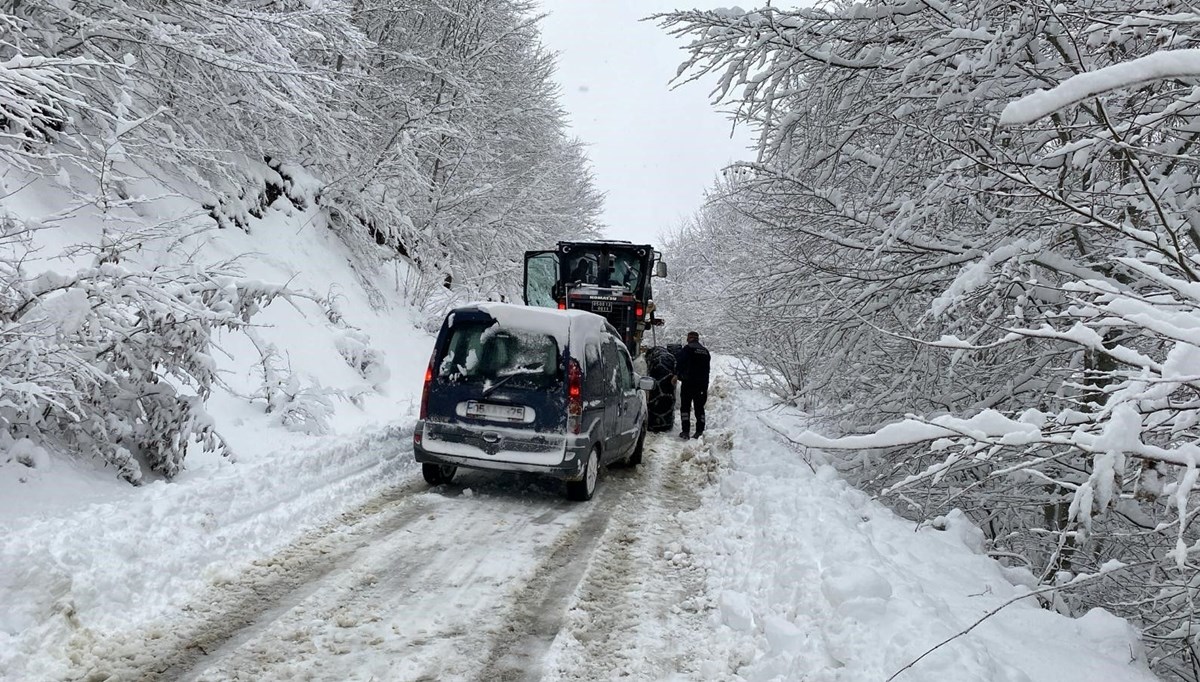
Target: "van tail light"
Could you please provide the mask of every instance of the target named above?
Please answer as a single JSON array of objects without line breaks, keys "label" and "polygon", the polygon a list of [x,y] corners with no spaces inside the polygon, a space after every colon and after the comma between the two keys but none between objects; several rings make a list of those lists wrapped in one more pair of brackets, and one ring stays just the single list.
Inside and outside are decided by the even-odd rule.
[{"label": "van tail light", "polygon": [[579,362],[573,359],[569,362],[568,371],[567,396],[568,432],[575,434],[580,433],[581,427],[583,407],[582,387],[583,381],[583,375]]},{"label": "van tail light", "polygon": [[430,364],[427,369],[424,382],[421,399],[419,414],[419,418],[423,420],[428,418],[428,401],[430,388],[433,378],[433,360],[431,359]]},{"label": "van tail light", "polygon": [[638,305],[635,309],[635,317],[640,320],[644,317],[644,306]]},{"label": "van tail light", "polygon": [[561,310],[565,310],[567,309],[567,305],[565,301],[566,300],[562,301],[559,301],[557,305],[558,309]]}]

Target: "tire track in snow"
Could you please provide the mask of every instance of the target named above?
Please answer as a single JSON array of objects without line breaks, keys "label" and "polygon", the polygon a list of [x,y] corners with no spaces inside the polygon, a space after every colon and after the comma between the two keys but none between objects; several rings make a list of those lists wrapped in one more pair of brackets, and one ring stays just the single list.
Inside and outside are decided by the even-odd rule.
[{"label": "tire track in snow", "polygon": [[[426,492],[422,481],[398,488],[312,532],[273,557],[257,562],[244,574],[213,587],[206,602],[194,603],[185,613],[133,636],[82,639],[74,644],[78,666],[87,680],[189,680],[195,682],[260,679],[457,679],[516,680],[540,678],[546,655],[562,628],[568,605],[598,556],[622,556],[629,528],[637,528],[642,501],[662,488],[661,462],[639,470],[610,469],[590,504],[560,502],[558,485],[545,479],[500,477],[468,473],[455,485]],[[620,601],[626,583],[617,581],[609,598]],[[624,529],[616,536],[609,530],[616,513]]]},{"label": "tire track in snow", "polygon": [[699,489],[713,481],[713,460],[706,456],[714,443],[681,442],[666,434],[647,441],[649,451],[641,474],[645,480],[640,490],[627,494],[616,507],[608,532],[595,552],[566,615],[565,624],[551,652],[546,678],[552,680],[664,679],[681,676],[694,679],[707,679],[715,671],[697,669],[698,661],[709,659],[698,650],[707,647],[711,628],[708,618],[712,605],[706,591],[704,570],[693,565],[686,547],[678,541],[685,533],[679,516],[700,506]]},{"label": "tire track in snow", "polygon": [[[611,515],[605,501],[623,481],[607,479],[590,505],[560,502],[557,482],[534,477],[516,478],[466,472],[456,484],[427,493],[429,513],[395,533],[378,539],[324,580],[307,597],[249,636],[239,637],[234,651],[220,661],[210,661],[190,679],[199,682],[240,679],[416,680],[447,679],[513,679],[525,666],[535,667],[558,629],[553,613],[560,615]],[[535,623],[545,634],[537,647],[511,665],[504,665],[507,643],[521,639]]]},{"label": "tire track in snow", "polygon": [[290,604],[302,600],[310,589],[346,559],[378,537],[393,533],[420,517],[426,510],[413,493],[423,488],[423,483],[413,482],[385,492],[370,501],[309,532],[271,557],[255,561],[242,575],[226,583],[216,583],[210,592],[184,608],[183,617],[141,632],[133,640],[129,636],[108,638],[86,631],[77,632],[68,645],[68,653],[77,671],[70,679],[105,681],[138,680],[148,682],[179,679],[195,666],[220,653],[226,645],[246,637],[260,623],[269,621]]},{"label": "tire track in snow", "polygon": [[[506,628],[495,636],[478,679],[482,681],[515,682],[519,680],[535,680],[539,678],[543,658],[561,628],[565,609],[570,597],[586,571],[588,562],[609,523],[610,516],[602,504],[615,491],[609,490],[614,482],[610,472],[605,481],[605,489],[592,500],[594,504],[587,517],[575,528],[563,535],[526,585],[515,597]],[[543,517],[555,512],[549,509]]]},{"label": "tire track in snow", "polygon": [[[497,636],[477,680],[513,682],[548,678],[609,680],[638,666],[637,679],[657,679],[663,671],[687,669],[689,663],[680,656],[665,655],[648,670],[644,661],[647,642],[638,639],[645,622],[662,623],[675,615],[671,612],[680,602],[701,610],[692,596],[703,591],[703,572],[686,565],[659,566],[663,544],[679,535],[675,514],[700,505],[694,487],[708,481],[708,473],[693,466],[681,467],[681,454],[695,446],[677,442],[666,436],[650,436],[645,463],[638,469],[612,469],[595,501],[598,507],[579,527],[579,533],[564,537],[516,599],[507,629]],[[564,637],[577,645],[575,660],[564,668],[559,661],[546,661],[546,656]],[[704,617],[694,612],[697,623]]]}]

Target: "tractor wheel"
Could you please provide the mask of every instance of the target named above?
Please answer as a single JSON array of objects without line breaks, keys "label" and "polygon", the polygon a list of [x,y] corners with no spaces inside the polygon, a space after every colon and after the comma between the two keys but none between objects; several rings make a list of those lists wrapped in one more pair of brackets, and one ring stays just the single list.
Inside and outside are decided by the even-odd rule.
[{"label": "tractor wheel", "polygon": [[654,432],[671,431],[674,426],[675,396],[674,378],[675,374],[675,355],[663,346],[655,346],[648,349],[645,354],[648,373],[655,381],[655,386],[647,395],[648,418],[647,429]]}]

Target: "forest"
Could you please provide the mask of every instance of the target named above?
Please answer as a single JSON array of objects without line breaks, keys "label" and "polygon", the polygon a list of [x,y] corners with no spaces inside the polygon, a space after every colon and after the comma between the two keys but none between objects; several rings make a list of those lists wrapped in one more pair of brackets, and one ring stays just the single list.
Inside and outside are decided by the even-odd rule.
[{"label": "forest", "polygon": [[[811,418],[810,430],[791,439],[797,457],[817,448],[833,455],[842,474],[916,523],[940,527],[960,509],[985,533],[984,549],[1049,609],[1075,617],[1101,606],[1140,627],[1155,672],[1166,679],[1200,680],[1196,489],[1200,453],[1200,10],[1178,0],[1070,0],[1045,2],[866,0],[797,8],[682,10],[652,18],[684,47],[677,83],[716,84],[712,99],[757,138],[753,158],[726,167],[705,204],[661,243],[672,270],[656,304],[676,321],[701,322],[713,351],[738,356],[740,379]],[[304,431],[321,432],[334,393],[299,388],[282,349],[262,339],[257,321],[268,306],[308,305],[326,318],[343,360],[369,384],[379,385],[379,353],[341,310],[339,295],[246,276],[243,256],[211,247],[213,232],[253,238],[269,210],[305,216],[303,227],[335,234],[378,312],[412,308],[430,320],[468,299],[511,300],[520,289],[522,251],[601,235],[602,196],[558,98],[553,54],[538,41],[539,5],[526,0],[0,0],[0,445],[32,468],[45,451],[103,463],[132,485],[177,476],[190,449],[229,450],[205,404],[223,382],[218,336],[244,334],[259,356],[262,386],[244,397]],[[374,283],[391,276],[399,300]]]},{"label": "forest", "polygon": [[679,11],[656,18],[688,47],[678,80],[715,79],[714,99],[757,135],[757,158],[728,168],[707,205],[674,233],[667,248],[679,279],[698,283],[695,298],[673,290],[671,302],[693,317],[717,314],[715,344],[745,357],[744,378],[769,385],[779,400],[818,418],[794,446],[835,451],[846,475],[911,519],[936,524],[952,509],[963,509],[986,533],[987,551],[1040,591],[1044,607],[1077,616],[1099,605],[1140,624],[1157,673],[1169,679],[1197,679],[1197,540],[1195,492],[1200,414],[1200,86],[1195,7],[1172,1],[911,2],[875,1],[793,9]]},{"label": "forest", "polygon": [[[300,393],[277,348],[259,340],[254,318],[271,301],[305,299],[321,308],[338,331],[343,358],[369,380],[377,357],[339,312],[335,292],[306,292],[244,276],[241,254],[221,254],[212,230],[250,232],[268,209],[312,213],[303,227],[330,230],[353,254],[353,263],[377,310],[406,306],[437,313],[457,301],[511,296],[520,286],[520,253],[561,237],[596,235],[601,202],[580,142],[569,135],[554,80],[554,57],[538,42],[536,5],[524,0],[180,1],[132,0],[102,1],[7,0],[0,5],[0,303],[0,444],[98,458],[134,484],[148,471],[170,478],[180,471],[190,443],[221,452],[228,449],[204,404],[220,381],[215,335],[245,332],[261,353],[263,387],[248,397],[284,414],[284,423],[318,431],[331,409],[328,392]],[[393,272],[404,300],[388,300],[371,281]]]}]

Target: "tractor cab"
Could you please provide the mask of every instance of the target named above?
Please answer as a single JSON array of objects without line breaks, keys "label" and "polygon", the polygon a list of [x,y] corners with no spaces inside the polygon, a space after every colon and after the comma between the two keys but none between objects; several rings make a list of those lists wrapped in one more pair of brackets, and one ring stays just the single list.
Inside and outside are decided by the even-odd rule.
[{"label": "tractor cab", "polygon": [[654,316],[652,278],[666,276],[666,266],[661,260],[661,255],[650,246],[617,241],[594,242],[559,242],[555,250],[525,252],[524,295],[526,305],[590,311],[605,317],[620,333],[631,353],[637,356],[645,326],[663,324]]}]

